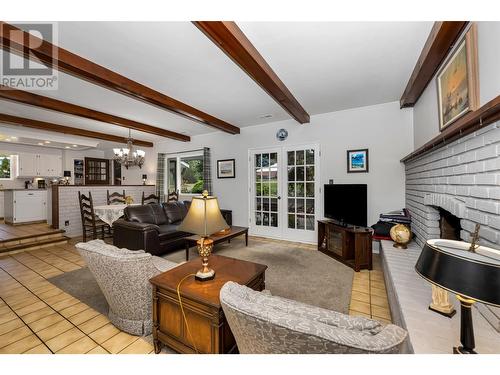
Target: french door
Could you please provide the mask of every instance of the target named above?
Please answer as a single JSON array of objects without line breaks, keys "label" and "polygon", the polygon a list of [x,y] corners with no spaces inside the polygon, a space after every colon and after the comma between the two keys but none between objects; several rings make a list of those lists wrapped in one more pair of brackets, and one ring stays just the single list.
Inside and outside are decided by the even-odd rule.
[{"label": "french door", "polygon": [[312,243],[316,242],[316,219],[318,215],[319,179],[319,147],[315,145],[303,145],[249,150],[250,198],[249,211],[250,233],[255,235]]}]

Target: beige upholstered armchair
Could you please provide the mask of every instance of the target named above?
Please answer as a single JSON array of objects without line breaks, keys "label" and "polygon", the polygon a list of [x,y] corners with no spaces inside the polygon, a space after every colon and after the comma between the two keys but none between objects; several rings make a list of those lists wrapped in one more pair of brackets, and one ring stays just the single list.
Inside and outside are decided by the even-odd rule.
[{"label": "beige upholstered armchair", "polygon": [[240,353],[253,354],[270,354],[289,353],[298,354],[331,353],[398,353],[403,342],[407,335],[406,331],[392,324],[384,325],[374,320],[351,316],[271,295],[259,292],[233,282],[228,282],[222,288],[220,294],[220,300],[227,320],[236,340]]},{"label": "beige upholstered armchair", "polygon": [[149,335],[152,331],[152,290],[149,279],[178,265],[177,264],[152,255],[141,250],[134,250],[122,249],[107,244],[101,240],[94,240],[89,242],[76,244],[77,249],[86,262],[89,269],[93,274],[109,305],[108,317],[113,324],[120,329],[134,335]]}]

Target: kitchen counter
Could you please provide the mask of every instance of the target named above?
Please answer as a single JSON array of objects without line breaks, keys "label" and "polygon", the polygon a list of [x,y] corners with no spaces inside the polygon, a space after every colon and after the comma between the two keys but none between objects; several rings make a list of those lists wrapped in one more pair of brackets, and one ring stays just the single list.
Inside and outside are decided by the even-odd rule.
[{"label": "kitchen counter", "polygon": [[42,189],[43,188],[32,188],[28,189],[20,188],[11,188],[9,189],[1,189],[0,191],[36,191],[47,190],[46,188]]}]

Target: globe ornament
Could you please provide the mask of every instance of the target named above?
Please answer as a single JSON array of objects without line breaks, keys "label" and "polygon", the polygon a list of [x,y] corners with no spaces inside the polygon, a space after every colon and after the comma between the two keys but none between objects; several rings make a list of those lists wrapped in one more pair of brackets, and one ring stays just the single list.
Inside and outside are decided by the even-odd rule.
[{"label": "globe ornament", "polygon": [[396,224],[391,228],[390,232],[390,236],[391,238],[394,242],[393,246],[400,249],[407,249],[407,244],[410,242],[411,238],[411,233],[410,229],[406,226],[402,224]]}]

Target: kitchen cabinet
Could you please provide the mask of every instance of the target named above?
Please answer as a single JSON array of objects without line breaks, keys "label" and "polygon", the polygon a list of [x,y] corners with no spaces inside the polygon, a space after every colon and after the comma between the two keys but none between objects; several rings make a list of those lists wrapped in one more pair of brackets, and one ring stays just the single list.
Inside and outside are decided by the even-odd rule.
[{"label": "kitchen cabinet", "polygon": [[11,224],[15,224],[33,222],[47,221],[47,191],[45,190],[26,189],[22,190],[12,190],[8,189],[4,191],[4,212],[5,222]]},{"label": "kitchen cabinet", "polygon": [[18,158],[18,177],[62,177],[62,157],[58,155],[23,153],[19,153]]}]

